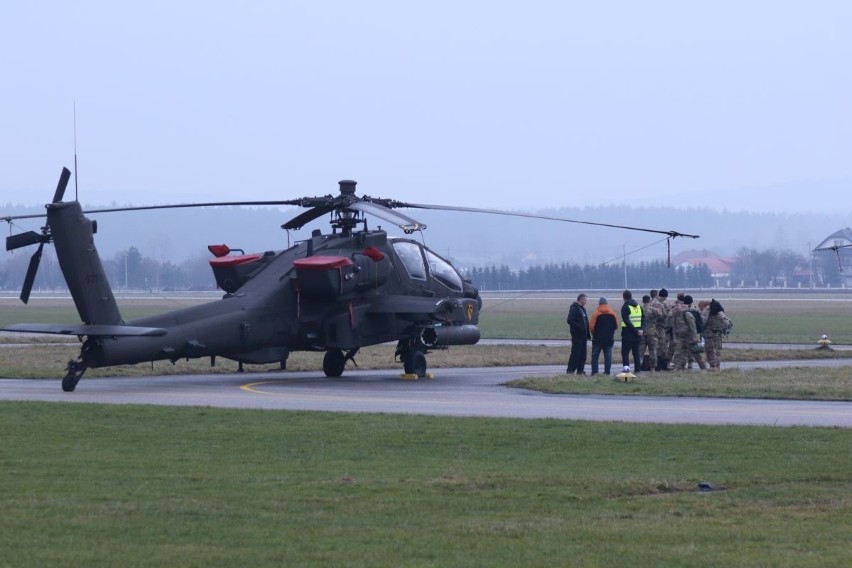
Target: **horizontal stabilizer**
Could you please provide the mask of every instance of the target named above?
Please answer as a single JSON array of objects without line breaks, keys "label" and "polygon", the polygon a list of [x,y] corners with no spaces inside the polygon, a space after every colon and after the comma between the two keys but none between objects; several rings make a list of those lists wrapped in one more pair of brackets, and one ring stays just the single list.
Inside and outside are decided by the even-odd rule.
[{"label": "horizontal stabilizer", "polygon": [[0,331],[26,333],[37,333],[84,336],[110,336],[114,337],[125,336],[141,336],[150,337],[166,335],[167,330],[162,328],[145,327],[118,325],[56,324],[27,323],[19,323],[0,328]]}]

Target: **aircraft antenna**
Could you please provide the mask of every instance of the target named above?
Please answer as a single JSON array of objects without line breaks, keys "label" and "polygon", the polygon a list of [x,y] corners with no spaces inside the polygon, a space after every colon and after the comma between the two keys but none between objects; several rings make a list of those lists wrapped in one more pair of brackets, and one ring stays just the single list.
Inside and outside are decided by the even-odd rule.
[{"label": "aircraft antenna", "polygon": [[76,119],[76,100],[73,103],[73,125],[74,147],[74,168],[75,190],[75,201],[79,201],[78,196],[78,179],[77,174],[78,170],[77,163],[77,142]]}]

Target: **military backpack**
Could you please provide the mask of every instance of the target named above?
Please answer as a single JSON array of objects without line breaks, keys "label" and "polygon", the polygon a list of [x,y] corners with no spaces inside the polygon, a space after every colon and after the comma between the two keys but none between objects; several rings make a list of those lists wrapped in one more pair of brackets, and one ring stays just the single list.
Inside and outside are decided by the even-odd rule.
[{"label": "military backpack", "polygon": [[697,334],[701,336],[704,332],[704,324],[702,320],[700,312],[698,310],[690,308],[682,312],[683,314],[684,321],[687,321],[686,314],[688,312],[692,313],[694,317]]}]

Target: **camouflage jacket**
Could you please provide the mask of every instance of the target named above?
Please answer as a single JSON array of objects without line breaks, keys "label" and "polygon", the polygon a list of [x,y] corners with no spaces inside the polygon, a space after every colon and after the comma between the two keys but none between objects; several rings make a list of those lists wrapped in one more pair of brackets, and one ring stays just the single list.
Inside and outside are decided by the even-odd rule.
[{"label": "camouflage jacket", "polygon": [[710,315],[708,309],[708,316],[706,322],[705,333],[720,334],[729,330],[732,325],[731,321],[723,311]]},{"label": "camouflage jacket", "polygon": [[685,339],[692,343],[698,342],[700,339],[697,330],[693,313],[686,309],[685,304],[679,303],[673,307],[671,314],[672,327],[674,336],[680,339]]},{"label": "camouflage jacket", "polygon": [[661,301],[658,296],[648,304],[646,315],[646,319],[656,327],[666,327],[669,309],[665,302]]}]

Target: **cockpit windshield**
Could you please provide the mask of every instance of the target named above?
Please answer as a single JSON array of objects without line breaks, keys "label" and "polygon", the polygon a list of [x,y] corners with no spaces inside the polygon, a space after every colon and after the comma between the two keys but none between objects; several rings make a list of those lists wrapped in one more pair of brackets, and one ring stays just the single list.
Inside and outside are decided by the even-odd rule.
[{"label": "cockpit windshield", "polygon": [[413,242],[401,241],[395,241],[393,244],[394,250],[401,260],[406,270],[411,278],[421,280],[426,280],[426,269],[422,255],[420,251],[420,246]]},{"label": "cockpit windshield", "polygon": [[463,291],[462,279],[451,264],[428,249],[410,241],[394,241],[393,246],[395,251],[409,275],[412,279],[427,280],[427,274],[431,274],[434,279],[451,290],[457,292]]},{"label": "cockpit windshield", "polygon": [[461,292],[463,288],[462,281],[460,277],[453,267],[446,261],[438,256],[430,250],[425,249],[430,271],[434,278],[449,288],[454,291]]}]

